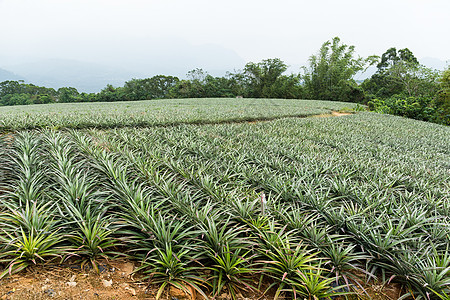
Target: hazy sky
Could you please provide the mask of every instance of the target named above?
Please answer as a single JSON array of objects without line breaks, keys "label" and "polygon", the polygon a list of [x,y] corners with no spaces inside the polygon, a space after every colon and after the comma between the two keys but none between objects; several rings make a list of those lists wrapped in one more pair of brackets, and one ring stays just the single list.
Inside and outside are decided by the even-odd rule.
[{"label": "hazy sky", "polygon": [[[450,0],[381,0],[375,1],[353,0],[318,0],[314,1],[288,0],[221,0],[0,0],[0,61],[0,66],[13,62],[17,63],[28,58],[59,58],[108,63],[119,60],[130,64],[139,63],[133,60],[144,57],[156,61],[170,57],[178,64],[196,64],[192,60],[198,50],[198,55],[215,52],[219,68],[221,57],[224,63],[237,64],[240,59],[245,62],[277,57],[292,65],[303,65],[310,55],[316,52],[323,42],[339,35],[344,43],[355,45],[357,53],[363,56],[374,54],[380,55],[390,47],[402,48],[407,47],[418,57],[433,57],[445,61],[450,59]],[[212,51],[199,51],[208,48]]]}]

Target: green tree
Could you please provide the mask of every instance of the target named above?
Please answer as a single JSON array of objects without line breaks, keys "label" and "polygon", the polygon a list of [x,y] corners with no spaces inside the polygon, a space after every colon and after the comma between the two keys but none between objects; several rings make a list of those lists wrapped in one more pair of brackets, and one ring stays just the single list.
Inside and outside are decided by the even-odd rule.
[{"label": "green tree", "polygon": [[79,97],[79,94],[76,88],[70,87],[62,87],[57,90],[57,96],[58,102],[63,103],[77,102]]},{"label": "green tree", "polygon": [[189,90],[189,94],[185,96],[189,98],[203,98],[207,97],[205,87],[206,82],[206,78],[209,76],[208,72],[207,72],[200,68],[197,68],[192,70],[187,73],[187,77],[190,82]]},{"label": "green tree", "polygon": [[287,70],[287,65],[283,61],[278,58],[272,59],[265,59],[258,63],[250,62],[246,64],[244,68],[243,73],[247,82],[247,90],[248,96],[258,98],[272,98],[274,95],[273,91],[275,86],[280,79],[282,74]]},{"label": "green tree", "polygon": [[125,89],[122,87],[115,87],[110,84],[109,84],[97,94],[95,98],[95,101],[102,102],[108,102],[123,101],[127,100],[126,97]]},{"label": "green tree", "polygon": [[33,104],[33,102],[29,94],[23,93],[16,93],[14,94],[8,94],[0,98],[0,103],[5,106],[18,105],[24,105]]},{"label": "green tree", "polygon": [[55,102],[55,98],[50,95],[46,94],[40,94],[36,96],[32,99],[33,104],[44,104],[53,103]]},{"label": "green tree", "polygon": [[23,81],[13,81],[7,80],[9,81],[4,81],[0,83],[0,98],[9,94],[13,94],[24,93],[25,91]]},{"label": "green tree", "polygon": [[230,80],[224,77],[214,77],[210,75],[207,75],[204,81],[204,90],[205,96],[211,98],[234,97],[235,95],[233,94],[232,87]]},{"label": "green tree", "polygon": [[438,122],[443,124],[450,125],[450,67],[445,71],[443,72],[441,77],[439,81],[440,81],[440,90],[435,100],[436,112],[436,117]]},{"label": "green tree", "polygon": [[406,48],[398,51],[394,48],[390,48],[383,54],[376,73],[362,84],[365,91],[371,94],[372,99],[369,103],[369,108],[377,112],[393,114],[415,119],[440,123],[446,123],[448,119],[448,103],[446,107],[445,86],[442,82],[446,80],[441,77],[441,87],[439,84],[439,72],[426,67],[420,64],[417,59],[410,50]]},{"label": "green tree", "polygon": [[5,81],[0,83],[0,97],[2,105],[16,105],[35,104],[50,103],[55,101],[57,94],[55,90],[51,88],[41,87],[31,84],[27,84],[22,81]]},{"label": "green tree", "polygon": [[245,76],[241,71],[236,71],[232,72],[228,72],[225,76],[228,82],[232,95],[237,96],[243,96],[247,94],[246,92],[247,88],[247,84]]},{"label": "green tree", "polygon": [[357,72],[363,71],[378,60],[376,56],[371,56],[367,58],[355,57],[355,47],[341,43],[340,38],[336,37],[329,41],[325,42],[321,47],[318,54],[311,56],[309,60],[309,67],[304,67],[304,72],[303,79],[306,95],[310,99],[318,99],[342,101],[360,102],[364,101],[365,97],[363,92],[353,78]]},{"label": "green tree", "polygon": [[153,77],[144,79],[133,79],[125,83],[123,92],[127,100],[160,99],[166,97],[170,89],[176,85],[179,81],[178,77],[159,75]]},{"label": "green tree", "polygon": [[300,75],[290,74],[292,75],[281,75],[275,82],[272,86],[271,91],[271,98],[297,99],[303,98],[303,88],[301,84],[301,79]]},{"label": "green tree", "polygon": [[201,98],[210,97],[208,98],[217,97],[234,97],[232,82],[228,77],[214,77],[210,75],[202,69],[198,68],[187,72],[187,78],[189,79],[179,81],[170,91],[167,97],[178,98]]},{"label": "green tree", "polygon": [[402,61],[393,65],[382,73],[386,78],[388,82],[400,86],[402,93],[409,97],[429,97],[431,98],[435,96],[439,88],[438,83],[439,72],[436,71],[419,64]]},{"label": "green tree", "polygon": [[192,92],[192,82],[188,80],[180,80],[175,86],[170,89],[167,97],[170,98],[191,98]]},{"label": "green tree", "polygon": [[378,71],[380,72],[393,66],[397,64],[398,63],[403,62],[418,65],[419,63],[417,59],[411,51],[407,48],[401,49],[397,52],[396,48],[392,47],[387,50],[382,56],[380,61],[377,65]]},{"label": "green tree", "polygon": [[365,80],[362,86],[365,91],[375,97],[387,98],[396,95],[404,95],[408,97],[416,97],[420,96],[427,97],[433,97],[436,93],[438,89],[437,82],[438,72],[422,66],[412,52],[407,48],[397,50],[393,47],[388,49],[382,56],[380,61],[377,66],[378,70],[370,79]]}]

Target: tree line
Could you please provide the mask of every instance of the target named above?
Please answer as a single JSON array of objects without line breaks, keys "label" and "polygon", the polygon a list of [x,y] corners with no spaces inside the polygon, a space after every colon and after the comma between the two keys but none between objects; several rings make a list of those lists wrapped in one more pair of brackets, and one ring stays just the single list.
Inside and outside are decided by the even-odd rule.
[{"label": "tree line", "polygon": [[[16,105],[79,102],[105,102],[173,98],[210,98],[233,97],[268,98],[308,99],[354,102],[368,105],[369,109],[379,112],[400,115],[407,117],[450,125],[450,69],[440,72],[421,65],[409,49],[390,48],[380,56],[358,57],[355,53],[355,47],[343,43],[336,37],[322,44],[318,52],[310,57],[308,64],[297,74],[286,75],[288,67],[285,62],[277,58],[263,60],[256,63],[249,61],[242,70],[228,72],[224,77],[214,77],[204,70],[196,69],[188,72],[186,80],[171,76],[159,75],[143,79],[132,79],[120,87],[108,85],[98,93],[79,93],[74,87],[63,87],[56,90],[51,88],[41,87],[18,81],[5,81],[0,83],[0,105]],[[376,66],[377,70],[371,77],[361,82],[355,81],[355,75],[371,66]]]}]

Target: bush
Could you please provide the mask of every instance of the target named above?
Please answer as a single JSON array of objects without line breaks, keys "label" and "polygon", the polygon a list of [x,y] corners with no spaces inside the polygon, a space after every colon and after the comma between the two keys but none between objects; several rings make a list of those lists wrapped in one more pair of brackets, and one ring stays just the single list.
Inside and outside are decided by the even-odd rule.
[{"label": "bush", "polygon": [[428,121],[449,125],[449,120],[448,116],[444,117],[442,113],[443,108],[436,99],[425,97],[409,97],[401,95],[396,95],[391,97],[383,99],[379,99],[377,98],[369,101],[368,105],[370,110],[380,113],[391,114],[419,120]]}]

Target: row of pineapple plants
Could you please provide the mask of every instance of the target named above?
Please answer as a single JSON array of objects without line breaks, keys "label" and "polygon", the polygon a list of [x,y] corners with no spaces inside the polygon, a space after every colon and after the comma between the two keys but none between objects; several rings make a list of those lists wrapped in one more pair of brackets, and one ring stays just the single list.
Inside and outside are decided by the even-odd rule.
[{"label": "row of pineapple plants", "polygon": [[[276,290],[276,297],[284,293],[313,298],[321,298],[340,294],[330,284],[332,280],[326,278],[321,267],[323,260],[306,249],[297,238],[292,236],[272,220],[262,217],[255,208],[260,202],[247,199],[249,207],[247,212],[253,216],[253,221],[234,216],[221,205],[207,201],[192,188],[183,185],[175,178],[155,168],[149,179],[149,173],[139,175],[130,170],[138,164],[130,164],[100,148],[93,148],[86,136],[74,134],[73,140],[56,133],[36,134],[23,133],[17,136],[12,146],[8,149],[6,162],[2,169],[12,178],[2,186],[2,220],[6,228],[2,233],[2,257],[6,267],[3,276],[17,272],[28,266],[55,260],[62,262],[71,259],[79,260],[83,264],[88,262],[96,269],[98,258],[112,256],[115,250],[125,247],[126,253],[140,260],[143,272],[149,275],[151,282],[161,284],[159,297],[167,285],[173,285],[187,291],[192,287],[207,298],[206,292],[214,298],[226,290],[235,298],[244,288],[256,291],[263,288],[254,284],[263,276],[272,277],[269,287]],[[291,259],[293,253],[296,260],[287,265],[283,258]],[[237,199],[236,207],[242,204],[243,199]],[[27,194],[22,190],[31,191],[35,194]]]},{"label": "row of pineapple plants", "polygon": [[[125,149],[121,151],[128,162],[132,162],[141,179],[150,183],[162,198],[157,205],[164,203],[162,199],[169,201],[166,216],[171,213],[175,216],[182,215],[192,227],[187,227],[188,232],[194,230],[199,246],[189,245],[189,264],[194,260],[211,273],[207,278],[212,289],[211,296],[219,296],[226,286],[228,292],[235,298],[239,290],[245,288],[256,291],[262,289],[253,285],[253,281],[258,281],[257,277],[248,277],[253,273],[258,273],[261,281],[264,275],[273,281],[269,288],[275,287],[277,297],[283,292],[297,296],[322,298],[341,294],[331,287],[332,279],[325,278],[320,267],[323,260],[310,254],[310,250],[303,246],[298,238],[285,231],[283,227],[257,212],[261,209],[259,200],[243,195],[233,194],[233,198],[221,199],[219,195],[226,195],[221,186],[201,186],[186,179],[186,174],[174,174],[164,167],[164,162],[159,160],[155,161],[154,156],[130,152]],[[148,266],[153,277],[162,277],[162,289],[168,283],[187,289],[184,285],[177,284],[177,279],[193,285],[192,279],[186,281],[186,274],[190,274],[190,269],[183,273],[175,267],[181,263],[168,264],[173,257],[166,257],[164,253],[172,253],[173,247],[169,249],[158,249],[157,264],[149,264],[143,259],[143,267]],[[184,256],[185,252],[176,254],[175,259]],[[195,278],[200,279],[198,273]],[[155,166],[159,162],[161,166]]]},{"label": "row of pineapple plants", "polygon": [[282,99],[248,99],[223,98],[219,99],[168,99],[162,100],[97,103],[60,103],[48,105],[12,106],[0,106],[0,132],[7,132],[21,130],[74,128],[72,129],[91,128],[112,128],[130,126],[136,127],[153,126],[162,126],[187,123],[196,124],[237,121],[242,122],[254,120],[268,120],[286,117],[302,117],[327,113],[344,109],[351,109],[356,104],[331,101],[321,101]]},{"label": "row of pineapple plants", "polygon": [[[405,282],[420,292],[426,298],[430,291],[442,289],[443,294],[448,283],[448,262],[447,258],[448,232],[448,220],[445,214],[446,209],[445,204],[445,194],[439,194],[432,199],[439,204],[440,210],[444,215],[437,214],[431,215],[433,211],[422,204],[411,207],[413,198],[401,194],[407,189],[400,187],[398,196],[393,199],[379,196],[384,196],[378,192],[365,198],[376,200],[367,207],[358,207],[358,203],[344,202],[344,212],[350,213],[350,218],[336,214],[341,212],[326,207],[333,207],[332,202],[323,200],[330,196],[323,194],[315,197],[312,203],[321,207],[311,207],[311,203],[307,203],[307,212],[318,208],[324,219],[335,227],[339,227],[348,222],[344,229],[358,242],[359,246],[367,248],[372,257],[377,257],[372,263],[372,268],[393,272],[397,279]],[[268,173],[255,180],[247,173],[243,177],[255,181],[260,185],[265,183],[260,181],[268,178],[265,188],[279,195],[286,194],[286,184],[280,184],[278,188],[272,189],[277,178],[283,178],[287,174],[275,174],[271,179]],[[218,150],[216,154],[212,149],[193,149],[193,153],[207,153],[208,157],[204,159],[218,158],[222,155],[228,155],[230,152]],[[171,144],[172,147],[182,141],[197,143],[199,136],[177,137],[178,143]],[[297,198],[302,194],[296,191],[288,191],[288,195],[284,195],[285,198]],[[237,148],[233,153],[242,154],[249,145],[243,144],[242,148]],[[223,164],[229,170],[232,160],[228,160]],[[222,174],[220,170],[213,170],[213,174]],[[243,162],[247,158],[239,158],[235,161]],[[380,215],[385,216],[374,218],[369,215]],[[323,189],[323,183],[316,186]],[[342,207],[341,200],[336,207]],[[167,135],[163,137],[167,142]],[[254,155],[254,148],[250,153]],[[261,173],[261,169],[254,172]],[[141,144],[146,144],[141,139]],[[217,148],[215,141],[213,146]],[[243,143],[242,137],[239,142]],[[367,215],[361,216],[362,212]],[[154,144],[149,143],[153,148]]]},{"label": "row of pineapple plants", "polygon": [[[448,219],[448,186],[441,166],[446,154],[438,147],[435,152],[442,157],[423,165],[398,166],[388,161],[396,157],[380,158],[366,149],[352,136],[351,145],[324,138],[324,131],[314,131],[310,120],[286,121],[291,126],[280,126],[274,123],[206,126],[182,126],[167,128],[60,133],[51,132],[19,134],[1,139],[0,155],[1,239],[0,256],[6,276],[29,266],[53,260],[63,262],[71,260],[97,268],[99,259],[124,254],[141,262],[142,271],[152,283],[160,285],[159,297],[172,285],[189,292],[193,290],[208,297],[218,297],[225,291],[236,297],[245,290],[274,293],[275,297],[286,296],[310,298],[327,298],[356,289],[361,283],[355,272],[369,280],[400,281],[408,288],[403,297],[428,298],[447,297],[449,284]],[[425,168],[432,172],[419,175]],[[357,151],[363,153],[362,161]]]}]

